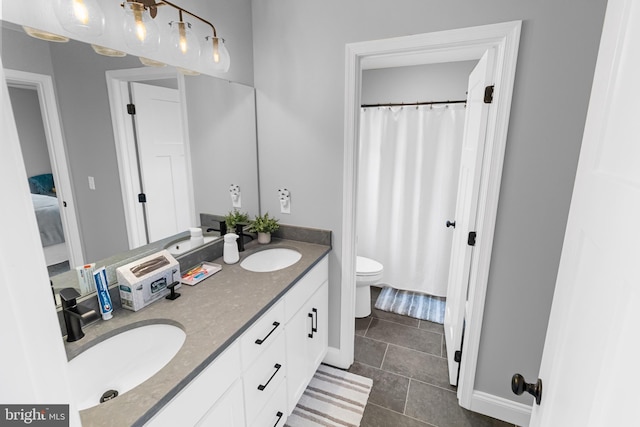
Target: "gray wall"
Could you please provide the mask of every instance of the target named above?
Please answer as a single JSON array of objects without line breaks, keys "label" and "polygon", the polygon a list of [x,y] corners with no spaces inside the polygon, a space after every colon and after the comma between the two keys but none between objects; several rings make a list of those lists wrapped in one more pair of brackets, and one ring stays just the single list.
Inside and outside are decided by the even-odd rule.
[{"label": "gray wall", "polygon": [[52,172],[46,138],[37,91],[30,89],[10,87],[9,92],[12,107],[15,119],[23,157],[28,177]]},{"label": "gray wall", "polygon": [[468,83],[468,78],[477,61],[460,61],[447,63],[364,70],[362,77],[362,85],[361,104],[402,103],[455,100],[465,100]]},{"label": "gray wall", "polygon": [[461,0],[454,2],[402,0],[397,1],[367,0],[308,2],[289,0],[270,2],[253,0],[254,61],[257,96],[261,199],[263,211],[279,212],[275,189],[286,185],[292,192],[291,215],[280,215],[283,223],[332,229],[334,250],[330,256],[330,345],[338,345],[342,204],[342,180],[344,109],[345,44],[349,43],[522,19],[523,25],[495,237],[475,389],[529,404],[530,398],[513,396],[509,386],[511,375],[519,371],[528,378],[537,378],[557,270],[606,4],[606,0],[550,2],[515,0]]}]

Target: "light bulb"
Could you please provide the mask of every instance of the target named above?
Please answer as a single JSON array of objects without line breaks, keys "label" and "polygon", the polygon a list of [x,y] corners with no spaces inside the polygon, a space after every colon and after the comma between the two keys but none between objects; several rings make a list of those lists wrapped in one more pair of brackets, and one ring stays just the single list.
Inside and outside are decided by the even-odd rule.
[{"label": "light bulb", "polygon": [[230,56],[228,51],[226,48],[224,39],[213,36],[206,36],[205,51],[203,58],[204,66],[212,71],[227,72],[230,67]]},{"label": "light bulb", "polygon": [[157,50],[160,40],[160,34],[159,29],[156,23],[152,18],[142,3],[131,2],[126,1],[123,5],[125,13],[124,28],[125,42],[132,48],[138,51],[147,52]]},{"label": "light bulb", "polygon": [[54,9],[57,17],[61,25],[70,32],[81,35],[99,36],[104,32],[105,20],[104,15],[96,0],[55,0]]},{"label": "light bulb", "polygon": [[171,43],[174,48],[171,55],[178,61],[183,62],[184,60],[191,61],[197,60],[200,54],[200,46],[197,38],[191,30],[191,23],[180,21],[169,22],[171,35],[170,37]]}]

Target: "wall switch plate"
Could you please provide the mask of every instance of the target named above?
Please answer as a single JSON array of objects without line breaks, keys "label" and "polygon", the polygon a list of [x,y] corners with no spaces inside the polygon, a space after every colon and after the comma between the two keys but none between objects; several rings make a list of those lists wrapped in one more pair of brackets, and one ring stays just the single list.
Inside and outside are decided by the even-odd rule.
[{"label": "wall switch plate", "polygon": [[88,176],[88,181],[90,190],[94,190],[96,189],[95,184],[95,180],[93,176]]},{"label": "wall switch plate", "polygon": [[232,206],[235,208],[241,208],[241,193],[239,185],[233,184],[231,184],[229,190],[232,202]]},{"label": "wall switch plate", "polygon": [[280,205],[280,212],[283,213],[290,214],[290,207],[291,195],[289,190],[285,188],[280,188],[282,189],[278,189]]}]

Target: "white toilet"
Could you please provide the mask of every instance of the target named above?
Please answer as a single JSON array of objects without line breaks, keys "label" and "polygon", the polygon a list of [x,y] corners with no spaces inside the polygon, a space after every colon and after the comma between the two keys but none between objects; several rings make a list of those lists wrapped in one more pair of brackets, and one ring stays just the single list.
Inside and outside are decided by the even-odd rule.
[{"label": "white toilet", "polygon": [[361,256],[357,256],[356,263],[356,295],[355,318],[362,318],[371,315],[371,285],[377,284],[381,280],[383,272],[383,265],[377,261]]}]

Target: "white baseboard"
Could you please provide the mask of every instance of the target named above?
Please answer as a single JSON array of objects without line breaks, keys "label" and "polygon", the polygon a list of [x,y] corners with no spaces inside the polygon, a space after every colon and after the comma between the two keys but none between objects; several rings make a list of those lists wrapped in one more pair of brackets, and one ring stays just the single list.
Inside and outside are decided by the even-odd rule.
[{"label": "white baseboard", "polygon": [[323,359],[323,363],[339,368],[344,369],[348,369],[354,361],[352,360],[346,360],[340,349],[333,347],[328,347],[328,349],[325,358]]},{"label": "white baseboard", "polygon": [[471,406],[470,410],[517,425],[521,427],[528,427],[532,410],[531,406],[479,391],[473,390]]}]

